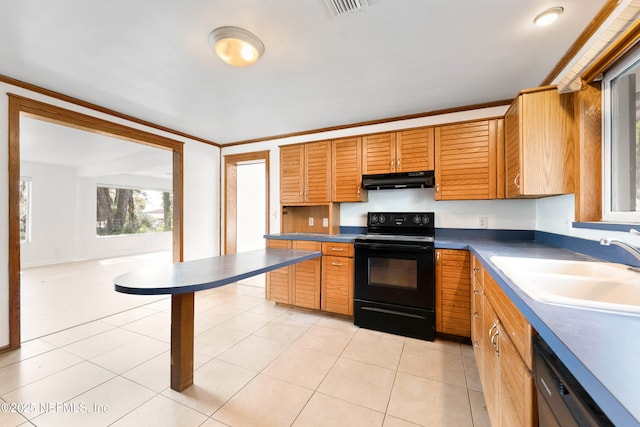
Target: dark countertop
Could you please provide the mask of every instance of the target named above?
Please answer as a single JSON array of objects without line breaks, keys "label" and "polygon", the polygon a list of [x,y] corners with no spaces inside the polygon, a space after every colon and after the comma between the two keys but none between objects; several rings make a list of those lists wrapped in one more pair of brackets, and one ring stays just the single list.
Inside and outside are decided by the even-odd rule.
[{"label": "dark countertop", "polygon": [[436,239],[436,248],[468,249],[475,255],[504,291],[616,426],[640,426],[640,335],[640,315],[611,312],[556,305],[539,302],[531,298],[507,277],[489,258],[495,255],[517,257],[581,260],[593,261],[598,259],[565,249],[551,247],[534,241],[503,241],[455,239]]},{"label": "dark countertop", "polygon": [[144,269],[120,275],[114,279],[115,290],[122,293],[143,295],[176,294],[188,293],[217,287],[309,259],[318,258],[322,252],[280,249],[260,249],[251,251],[172,264],[163,265],[152,268]]},{"label": "dark countertop", "polygon": [[[506,276],[489,260],[494,255],[515,257],[595,261],[599,259],[570,250],[554,247],[532,240],[503,240],[462,237],[436,237],[435,245],[436,249],[468,249],[476,256],[506,294],[612,421],[617,426],[640,426],[640,319],[640,315],[603,311],[592,309],[563,306],[539,302],[531,298]],[[328,235],[301,233],[288,233],[264,236],[275,239],[353,242],[357,234]]]}]

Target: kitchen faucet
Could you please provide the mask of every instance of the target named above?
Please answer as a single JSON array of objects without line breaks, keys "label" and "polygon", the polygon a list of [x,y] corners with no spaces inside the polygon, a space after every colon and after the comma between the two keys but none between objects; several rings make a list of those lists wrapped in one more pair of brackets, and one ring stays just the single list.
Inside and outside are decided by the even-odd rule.
[{"label": "kitchen faucet", "polygon": [[[605,237],[600,239],[600,244],[605,246],[614,245],[620,247],[635,257],[638,262],[640,262],[640,249],[627,243],[614,238],[609,238]],[[640,231],[632,228],[628,231],[634,235],[640,236]],[[631,267],[635,270],[640,270],[636,267]]]}]

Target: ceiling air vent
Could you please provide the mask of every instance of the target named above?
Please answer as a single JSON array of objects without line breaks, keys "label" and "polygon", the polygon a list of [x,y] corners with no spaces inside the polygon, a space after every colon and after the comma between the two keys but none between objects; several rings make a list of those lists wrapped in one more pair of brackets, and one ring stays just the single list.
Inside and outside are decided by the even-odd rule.
[{"label": "ceiling air vent", "polygon": [[331,14],[335,17],[337,17],[348,14],[354,12],[361,11],[365,10],[368,6],[368,0],[324,0],[330,10]]}]

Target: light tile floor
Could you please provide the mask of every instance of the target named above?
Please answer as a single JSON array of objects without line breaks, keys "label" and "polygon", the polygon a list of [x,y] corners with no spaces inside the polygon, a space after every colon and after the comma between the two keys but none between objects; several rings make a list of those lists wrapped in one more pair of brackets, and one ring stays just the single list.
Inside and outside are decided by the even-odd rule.
[{"label": "light tile floor", "polygon": [[25,342],[20,350],[0,355],[0,426],[72,426],[292,426],[489,426],[488,418],[471,347],[441,340],[426,342],[362,329],[343,319],[287,309],[264,300],[264,289],[252,281],[196,293],[195,384],[180,394],[169,388],[169,300],[165,298]]}]

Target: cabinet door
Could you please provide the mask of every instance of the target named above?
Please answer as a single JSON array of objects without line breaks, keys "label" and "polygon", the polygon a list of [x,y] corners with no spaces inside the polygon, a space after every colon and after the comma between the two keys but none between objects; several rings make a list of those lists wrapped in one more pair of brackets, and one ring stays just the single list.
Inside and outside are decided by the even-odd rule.
[{"label": "cabinet door", "polygon": [[482,327],[481,360],[482,366],[481,370],[483,373],[481,377],[484,397],[487,408],[492,425],[499,426],[499,391],[500,371],[499,348],[499,322],[496,314],[488,300],[484,296],[483,300]]},{"label": "cabinet door", "polygon": [[521,196],[523,193],[521,186],[522,178],[521,170],[522,160],[522,139],[520,123],[521,97],[518,97],[512,104],[505,115],[505,168],[506,198]]},{"label": "cabinet door", "polygon": [[351,138],[345,138],[332,141],[332,201],[337,202],[360,202],[364,200],[363,196],[365,190],[361,189],[362,177],[362,141],[360,137],[353,137]]},{"label": "cabinet door", "polygon": [[514,101],[505,116],[507,189],[508,197],[538,197],[572,193],[574,188],[574,142],[575,137],[574,126],[574,95],[570,93],[560,95],[555,88],[544,87],[523,91]]},{"label": "cabinet door", "polygon": [[[292,300],[292,288],[291,283],[292,277],[291,275],[292,267],[288,266],[268,272],[267,271],[265,287],[266,299],[277,302],[287,304],[291,304]],[[267,239],[267,248],[292,249],[292,242],[289,240],[285,240]]]},{"label": "cabinet door", "polygon": [[291,203],[299,203],[303,201],[303,196],[305,179],[304,174],[304,146],[300,144],[284,146],[280,147],[280,199],[282,204]]},{"label": "cabinet door", "polygon": [[331,256],[322,256],[322,279],[321,306],[322,310],[345,315],[353,315],[353,296],[354,274],[354,258]]},{"label": "cabinet door", "polygon": [[401,131],[396,133],[396,172],[408,172],[430,170],[434,170],[434,129],[430,127]]},{"label": "cabinet door", "polygon": [[305,150],[305,156],[304,201],[308,203],[323,203],[330,202],[331,198],[330,190],[331,190],[331,141],[321,141],[312,143],[304,144]]},{"label": "cabinet door", "polygon": [[367,135],[362,137],[362,162],[363,174],[379,174],[395,172],[395,164],[396,160],[395,155],[395,133],[384,133],[382,134]]},{"label": "cabinet door", "polygon": [[[291,266],[293,271],[293,281],[292,304],[301,307],[313,309],[320,309],[320,300],[321,262],[321,258],[317,258],[297,263]],[[321,242],[309,241],[294,241],[293,249],[321,251]]]},{"label": "cabinet door", "polygon": [[[472,296],[471,315],[471,337],[474,353],[476,360],[480,360],[480,350],[482,342],[482,312],[483,290],[483,269],[477,258],[472,256],[471,271]],[[478,364],[478,370],[482,376],[482,368],[481,364]]]},{"label": "cabinet door", "polygon": [[508,333],[501,331],[500,336],[500,388],[499,393],[500,405],[500,426],[529,427],[538,426],[535,405],[535,384],[532,376],[509,337]]},{"label": "cabinet door", "polygon": [[436,331],[442,333],[465,337],[470,337],[471,329],[471,286],[469,272],[469,252],[464,250],[451,250],[437,249],[436,257]]},{"label": "cabinet door", "polygon": [[497,184],[498,174],[497,170],[498,120],[487,120],[436,127],[435,132],[436,180],[436,189],[435,196],[436,200],[457,200],[492,199],[497,197]]}]

